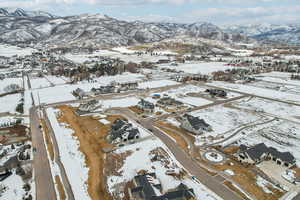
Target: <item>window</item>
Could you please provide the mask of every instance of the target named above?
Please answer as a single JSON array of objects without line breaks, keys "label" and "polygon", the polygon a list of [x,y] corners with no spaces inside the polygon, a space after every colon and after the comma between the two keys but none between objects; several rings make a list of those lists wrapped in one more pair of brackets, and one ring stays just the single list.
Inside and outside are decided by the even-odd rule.
[{"label": "window", "polygon": [[277,163],[279,165],[283,164],[281,162],[281,161],[278,160]]},{"label": "window", "polygon": [[285,163],[283,164],[287,167],[289,167],[289,163]]}]

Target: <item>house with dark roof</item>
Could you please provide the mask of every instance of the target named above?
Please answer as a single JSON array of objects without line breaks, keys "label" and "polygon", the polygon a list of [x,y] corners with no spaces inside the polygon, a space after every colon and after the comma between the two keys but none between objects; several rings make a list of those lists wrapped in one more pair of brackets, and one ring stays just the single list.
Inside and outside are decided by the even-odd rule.
[{"label": "house with dark roof", "polygon": [[95,100],[91,100],[85,103],[80,104],[77,111],[81,112],[82,113],[90,112],[94,111],[98,106],[99,108],[99,101]]},{"label": "house with dark roof", "polygon": [[163,194],[162,191],[162,186],[157,178],[155,173],[146,173],[148,174],[139,175],[135,176],[133,182],[135,186],[135,188],[133,188],[129,189],[129,193],[130,197],[131,200],[188,200],[195,199],[195,195],[193,189],[189,189],[187,186],[182,183],[180,184],[175,188],[173,190]]},{"label": "house with dark roof", "polygon": [[152,103],[143,99],[142,99],[138,102],[137,106],[138,108],[144,111],[149,112],[153,112],[155,107],[156,106]]},{"label": "house with dark roof", "polygon": [[176,99],[169,97],[164,97],[160,99],[159,99],[156,104],[161,107],[168,107],[177,108],[183,105],[183,103],[179,101],[176,100]]},{"label": "house with dark roof", "polygon": [[267,160],[271,160],[275,162],[276,164],[285,166],[286,167],[291,167],[295,165],[296,164],[296,160],[294,156],[289,152],[281,152],[276,149],[277,148],[271,147],[267,147],[263,142],[252,147],[248,147],[245,145],[241,145],[239,151],[236,155],[236,156],[240,162],[252,164],[257,164],[263,161]]},{"label": "house with dark roof", "polygon": [[208,92],[211,96],[215,97],[215,96],[219,97],[223,97],[223,98],[227,96],[227,92],[225,90],[215,89],[206,89],[205,93],[206,92]]},{"label": "house with dark roof", "polygon": [[112,123],[111,130],[109,136],[111,143],[115,144],[128,142],[132,142],[140,138],[140,133],[138,129],[138,128],[133,127],[133,125],[124,120],[117,119],[113,124]]},{"label": "house with dark roof", "polygon": [[196,135],[203,134],[203,132],[207,131],[211,131],[212,129],[212,127],[207,123],[206,123],[204,119],[200,119],[199,117],[195,117],[191,115],[187,114],[184,114],[180,119],[180,123],[181,123],[180,127]]}]

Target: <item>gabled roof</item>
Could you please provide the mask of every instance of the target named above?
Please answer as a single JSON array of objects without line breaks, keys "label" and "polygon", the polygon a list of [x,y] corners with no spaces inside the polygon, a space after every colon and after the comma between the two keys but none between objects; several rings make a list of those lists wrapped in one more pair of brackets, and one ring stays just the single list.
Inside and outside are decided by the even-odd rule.
[{"label": "gabled roof", "polygon": [[198,130],[204,127],[206,127],[206,128],[210,126],[211,125],[207,124],[204,120],[197,117],[195,117],[191,115],[185,114],[183,117],[187,119],[190,124],[194,129]]},{"label": "gabled roof", "polygon": [[277,148],[272,147],[268,147],[263,143],[261,143],[249,148],[244,145],[241,145],[240,148],[241,153],[247,153],[253,161],[254,160],[261,159],[262,155],[265,154],[271,154],[273,157],[281,159],[284,162],[291,163],[289,164],[294,164],[295,162],[295,157],[289,152],[281,152],[276,149]]}]

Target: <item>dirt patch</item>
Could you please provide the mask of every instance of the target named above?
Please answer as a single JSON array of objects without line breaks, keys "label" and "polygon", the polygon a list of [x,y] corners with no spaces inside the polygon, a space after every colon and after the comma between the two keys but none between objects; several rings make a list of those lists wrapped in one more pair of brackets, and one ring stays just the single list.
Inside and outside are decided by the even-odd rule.
[{"label": "dirt patch", "polygon": [[243,189],[254,196],[258,199],[272,200],[276,200],[280,198],[284,193],[278,189],[274,188],[270,185],[272,189],[273,194],[265,193],[261,187],[257,185],[256,173],[253,172],[252,168],[256,167],[254,166],[245,166],[233,160],[230,160],[225,163],[221,165],[214,165],[213,167],[219,171],[223,171],[229,169],[233,171],[234,171],[235,175],[230,177],[235,181],[235,182],[239,184],[242,188]]},{"label": "dirt patch", "polygon": [[[124,162],[128,156],[129,156],[134,152],[130,151],[128,151],[119,154],[112,152],[106,155],[110,158],[108,159],[106,159],[104,171],[105,175],[105,179],[107,183],[107,180],[108,182],[107,177],[112,176],[121,176],[123,172],[124,171],[120,171],[120,170],[124,164]],[[114,185],[112,194],[111,194],[114,200],[118,200],[131,199],[129,198],[128,187],[127,189],[125,188],[129,186],[124,182],[125,183],[116,184]],[[125,197],[121,197],[122,195],[120,194],[124,194]]]},{"label": "dirt patch", "polygon": [[46,143],[48,152],[50,157],[53,162],[54,159],[54,153],[53,146],[51,138],[49,134],[49,130],[46,124],[45,120],[41,120],[41,122],[44,132],[44,136]]},{"label": "dirt patch", "polygon": [[232,155],[238,152],[239,148],[238,146],[231,146],[227,147],[224,149],[223,150],[224,153],[227,154]]},{"label": "dirt patch", "polygon": [[290,168],[296,172],[296,177],[299,178],[300,178],[300,168],[296,167],[292,167],[294,168]]},{"label": "dirt patch", "polygon": [[16,126],[5,128],[0,128],[0,131],[6,131],[9,133],[5,134],[5,135],[9,137],[25,137],[26,135],[26,131],[27,127],[22,125],[14,125]]},{"label": "dirt patch", "polygon": [[156,125],[160,129],[166,133],[171,137],[176,140],[176,142],[182,149],[188,153],[189,151],[188,144],[182,136],[177,133],[176,132],[176,131],[170,128],[169,128],[168,124],[161,122],[157,122]]},{"label": "dirt patch", "polygon": [[[88,192],[90,196],[93,200],[97,200],[101,199],[108,200],[113,200],[112,196],[108,192],[104,173],[103,175],[106,159],[105,155],[102,151],[103,148],[107,147],[108,144],[106,138],[108,134],[110,129],[110,125],[105,125],[94,119],[90,116],[78,116],[75,112],[75,108],[68,106],[59,106],[58,108],[61,110],[62,114],[58,121],[65,123],[72,129],[74,130],[74,134],[78,139],[80,143],[79,149],[85,156],[86,165],[89,169],[89,175],[87,183],[88,185]],[[112,122],[123,117],[120,116],[109,116],[105,119]]]},{"label": "dirt patch", "polygon": [[131,106],[133,107],[129,107],[130,110],[139,115],[144,113],[144,111],[136,106]]},{"label": "dirt patch", "polygon": [[106,177],[107,176],[121,176],[122,174],[122,172],[118,170],[120,170],[124,164],[125,159],[133,153],[132,151],[126,151],[126,152],[118,154],[113,152],[106,155],[111,159],[107,159],[105,165],[106,166],[104,170],[105,170]]},{"label": "dirt patch", "polygon": [[248,197],[235,186],[230,182],[229,181],[225,181],[224,184],[225,185],[230,189],[235,192],[241,197],[245,200],[250,200]]},{"label": "dirt patch", "polygon": [[57,174],[55,177],[55,183],[56,183],[60,198],[60,200],[65,200],[66,198],[66,196],[64,188],[59,176]]}]

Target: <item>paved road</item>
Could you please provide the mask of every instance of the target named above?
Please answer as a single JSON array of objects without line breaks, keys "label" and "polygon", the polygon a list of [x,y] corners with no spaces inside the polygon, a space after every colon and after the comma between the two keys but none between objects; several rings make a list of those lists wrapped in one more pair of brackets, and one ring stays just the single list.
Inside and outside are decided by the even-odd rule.
[{"label": "paved road", "polygon": [[37,150],[34,153],[33,163],[34,171],[34,175],[36,190],[36,199],[39,200],[56,200],[57,198],[53,182],[50,166],[48,159],[46,148],[44,144],[43,134],[42,133],[39,127],[39,121],[36,109],[36,107],[32,107],[29,112],[30,114],[30,124],[32,139],[32,143],[33,147]]},{"label": "paved road", "polygon": [[54,149],[54,160],[57,164],[60,169],[60,173],[62,180],[63,185],[66,193],[67,193],[68,200],[72,200],[76,199],[74,197],[73,191],[67,176],[64,166],[61,161],[60,156],[58,144],[55,136],[54,131],[49,120],[45,111],[44,109],[43,112],[46,124],[48,128],[50,136],[52,140],[52,145]]},{"label": "paved road", "polygon": [[[145,119],[141,120],[138,120],[143,127],[147,129],[151,129],[153,134],[159,138],[170,150],[173,154],[178,162],[180,162],[183,167],[190,173],[194,176],[196,176],[199,181],[212,191],[222,198],[226,200],[243,200],[240,196],[225,186],[216,178],[211,176],[203,169],[199,166],[195,160],[194,160],[178,146],[179,145],[175,142],[168,136],[162,132],[154,126],[154,121],[150,119]],[[110,109],[111,112],[119,113],[133,120],[137,120],[137,117],[130,111],[126,109],[120,109]]]}]

